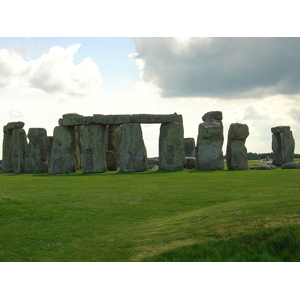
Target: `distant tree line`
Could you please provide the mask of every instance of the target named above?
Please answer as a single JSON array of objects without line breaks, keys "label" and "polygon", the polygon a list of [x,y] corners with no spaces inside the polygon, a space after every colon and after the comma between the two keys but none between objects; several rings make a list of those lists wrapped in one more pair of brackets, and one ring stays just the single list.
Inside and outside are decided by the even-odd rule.
[{"label": "distant tree line", "polygon": [[[254,153],[250,152],[246,154],[248,155],[247,156],[248,160],[260,160],[266,158],[273,159],[273,153]],[[300,154],[294,154],[294,158],[300,158]]]}]

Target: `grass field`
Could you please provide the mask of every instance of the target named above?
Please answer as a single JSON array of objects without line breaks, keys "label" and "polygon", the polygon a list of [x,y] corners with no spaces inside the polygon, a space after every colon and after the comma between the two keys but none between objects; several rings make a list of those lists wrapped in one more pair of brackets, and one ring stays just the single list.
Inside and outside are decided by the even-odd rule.
[{"label": "grass field", "polygon": [[300,170],[278,170],[214,171],[184,170],[177,172],[149,171],[138,173],[129,173],[108,172],[101,174],[87,174],[77,173],[68,175],[32,174],[8,174],[0,171],[1,188],[0,193],[0,261],[38,261],[42,262],[75,261],[203,261],[300,261]]}]

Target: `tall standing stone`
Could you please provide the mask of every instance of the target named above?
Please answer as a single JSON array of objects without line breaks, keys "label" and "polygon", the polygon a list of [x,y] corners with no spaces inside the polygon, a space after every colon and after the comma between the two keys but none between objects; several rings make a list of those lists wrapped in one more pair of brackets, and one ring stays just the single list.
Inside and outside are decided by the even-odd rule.
[{"label": "tall standing stone", "polygon": [[117,163],[119,166],[120,158],[120,126],[118,125],[109,125],[108,128],[108,141],[107,150],[114,152]]},{"label": "tall standing stone", "polygon": [[[12,122],[6,123],[8,124],[3,127],[4,136],[3,137],[3,146],[2,144],[3,150],[3,155],[2,160],[3,158],[2,165],[3,171],[8,173],[13,172],[14,172],[14,169],[12,157],[13,146],[12,135],[14,129],[21,129],[25,126],[24,122],[19,121],[17,122]],[[15,155],[17,155],[16,151],[18,150],[14,148]],[[19,143],[19,141],[16,142]]]},{"label": "tall standing stone", "polygon": [[136,172],[148,170],[147,153],[146,148],[143,139],[142,131],[140,123],[127,123],[121,125],[120,130],[120,172]]},{"label": "tall standing stone", "polygon": [[77,124],[82,124],[82,125],[86,123],[88,119],[81,115],[76,113],[68,113],[63,115],[63,118],[59,120],[59,125],[62,126],[66,126],[73,127],[74,129],[76,142],[75,143],[75,150],[74,159],[75,157],[76,170],[81,168],[82,166],[81,156],[82,146],[81,133],[82,135],[82,126]]},{"label": "tall standing stone", "polygon": [[182,123],[170,123],[166,124],[162,124],[160,128],[159,145],[159,166],[161,170],[170,171],[176,171],[184,169],[184,162],[185,154],[184,150],[183,133],[183,127]]},{"label": "tall standing stone", "polygon": [[54,136],[49,136],[47,137],[48,139],[48,147],[47,156],[48,166],[50,166],[52,153],[53,137]]},{"label": "tall standing stone", "polygon": [[221,111],[213,111],[205,114],[202,118],[204,122],[199,124],[198,133],[196,153],[196,165],[197,169],[204,170],[219,170],[223,169],[224,165],[223,151],[222,150],[224,138],[223,131],[223,127],[222,120],[223,116]]},{"label": "tall standing stone", "polygon": [[184,138],[184,143],[185,157],[195,157],[195,142],[194,138]]},{"label": "tall standing stone", "polygon": [[106,160],[106,152],[105,141],[106,127],[103,125],[85,125],[82,130],[82,168],[85,173],[95,173],[99,172],[99,173],[107,171]]},{"label": "tall standing stone", "polygon": [[8,173],[13,172],[12,155],[12,130],[8,130],[6,124],[3,128],[3,132],[4,132],[2,149],[3,151],[2,164],[2,168],[4,172]]},{"label": "tall standing stone", "polygon": [[48,153],[48,139],[46,130],[43,128],[30,128],[28,131],[28,136],[29,142],[26,148],[26,173],[48,173],[48,163],[47,159]]},{"label": "tall standing stone", "polygon": [[290,126],[279,126],[271,128],[272,136],[272,140],[273,160],[273,164],[277,166],[281,166],[286,163],[293,162],[294,158],[295,141],[294,140],[292,132],[290,129]]},{"label": "tall standing stone", "polygon": [[50,173],[55,174],[66,174],[70,173],[75,172],[77,168],[75,155],[76,151],[76,135],[74,126],[69,127],[55,126],[53,134],[53,140],[51,161],[50,166]]},{"label": "tall standing stone", "polygon": [[25,173],[25,157],[27,142],[26,134],[24,129],[13,129],[12,132],[12,158],[13,172],[18,173]]},{"label": "tall standing stone", "polygon": [[244,170],[248,169],[247,150],[245,146],[245,141],[249,134],[249,130],[247,125],[238,123],[231,124],[228,132],[228,136],[226,156],[227,168],[230,170]]}]

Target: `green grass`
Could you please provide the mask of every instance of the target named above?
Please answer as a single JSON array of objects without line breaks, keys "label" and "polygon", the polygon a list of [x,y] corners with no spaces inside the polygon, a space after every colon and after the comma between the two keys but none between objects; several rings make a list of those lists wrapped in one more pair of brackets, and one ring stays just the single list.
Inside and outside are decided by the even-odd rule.
[{"label": "green grass", "polygon": [[[290,242],[295,241],[295,247],[299,247],[300,205],[300,187],[299,182],[300,170],[278,170],[214,171],[185,170],[176,172],[150,171],[126,174],[115,172],[108,172],[101,174],[87,174],[77,173],[68,175],[30,174],[7,174],[0,171],[0,261],[139,261],[156,259],[163,262],[168,257],[173,257],[174,250],[182,254],[174,260],[189,261],[236,261],[282,261],[300,261],[293,249],[287,248],[283,257],[277,256],[273,253],[278,247],[274,246],[271,250],[258,245],[266,240],[276,240],[277,230]],[[200,255],[202,247],[218,249],[217,254]],[[253,249],[254,256],[246,254],[246,248]],[[161,256],[154,256],[164,252],[170,252]],[[223,256],[222,250],[229,249]],[[283,252],[279,246],[277,252]]]}]

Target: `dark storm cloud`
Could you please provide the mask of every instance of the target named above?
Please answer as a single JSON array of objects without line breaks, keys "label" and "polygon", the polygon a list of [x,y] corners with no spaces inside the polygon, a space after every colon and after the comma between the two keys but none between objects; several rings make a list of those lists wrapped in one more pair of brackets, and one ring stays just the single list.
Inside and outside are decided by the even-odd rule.
[{"label": "dark storm cloud", "polygon": [[160,89],[163,97],[205,97],[238,98],[260,97],[279,94],[298,94],[300,90],[300,38],[192,38],[187,41],[179,41],[174,38],[133,38],[136,45],[136,55],[134,59],[141,60],[143,65],[141,74],[145,82],[152,83]]}]

